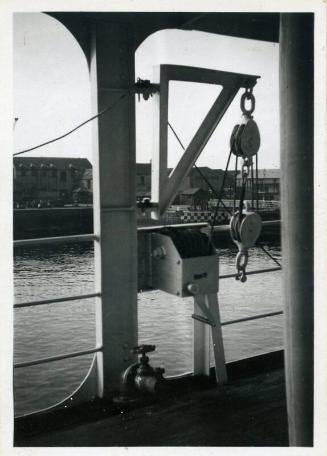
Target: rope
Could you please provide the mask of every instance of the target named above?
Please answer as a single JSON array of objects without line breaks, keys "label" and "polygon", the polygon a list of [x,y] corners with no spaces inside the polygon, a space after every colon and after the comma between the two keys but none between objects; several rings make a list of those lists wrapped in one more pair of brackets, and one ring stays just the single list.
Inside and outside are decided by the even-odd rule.
[{"label": "rope", "polygon": [[258,176],[258,154],[256,154],[256,178],[255,176],[256,182],[256,206],[257,212],[259,209],[259,193]]},{"label": "rope", "polygon": [[101,111],[95,115],[78,125],[76,127],[62,135],[38,145],[15,153],[12,155],[15,156],[20,155],[45,146],[46,145],[53,143],[68,136],[86,124],[95,119],[98,118],[107,112],[108,112],[114,108],[123,98],[127,96],[127,93],[125,93],[119,97],[112,105],[105,108]]},{"label": "rope", "polygon": [[[218,203],[221,198],[221,194],[222,192],[220,190],[220,195],[207,179],[197,166],[198,165],[194,164],[194,167],[197,171],[201,177],[212,191],[218,199]],[[168,125],[177,140],[184,151],[186,150],[185,147],[178,136],[176,132],[168,120]],[[229,214],[232,215],[232,213],[229,208],[225,205],[223,201],[221,199],[221,203]],[[216,215],[215,213],[214,220],[215,220]],[[224,178],[225,180],[225,175]],[[224,179],[223,182],[224,184]]]},{"label": "rope", "polygon": [[250,168],[251,172],[251,183],[250,187],[251,195],[251,205],[252,211],[254,208],[254,174],[253,163]]},{"label": "rope", "polygon": [[229,165],[231,156],[232,154],[232,149],[231,147],[229,154],[229,155],[224,173],[222,182],[220,190],[217,201],[216,207],[214,212],[214,216],[212,220],[211,227],[211,235],[212,235],[214,224],[215,223],[219,208],[219,204],[221,201],[221,200],[223,193],[225,182]]},{"label": "rope", "polygon": [[[195,164],[194,167],[202,178],[206,183],[215,195],[218,199],[219,197],[218,192],[217,192],[200,170]],[[231,215],[232,215],[232,211],[228,208],[222,200],[221,199],[221,203],[227,212]]]},{"label": "rope", "polygon": [[234,190],[233,207],[233,213],[235,213],[236,207],[236,199],[237,181],[238,163],[238,156],[236,155],[235,161],[234,178]]}]

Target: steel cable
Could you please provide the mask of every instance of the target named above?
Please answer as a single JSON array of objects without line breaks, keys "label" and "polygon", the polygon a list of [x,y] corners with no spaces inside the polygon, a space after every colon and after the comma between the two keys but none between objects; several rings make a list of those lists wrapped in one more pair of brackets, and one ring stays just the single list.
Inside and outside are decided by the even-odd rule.
[{"label": "steel cable", "polygon": [[95,119],[98,118],[107,112],[113,109],[121,100],[127,96],[127,93],[123,93],[112,105],[105,108],[101,111],[95,115],[78,125],[71,130],[60,136],[45,142],[33,147],[14,153],[13,156],[15,156],[23,154],[34,150],[55,142],[66,137],[74,132],[86,124]]}]

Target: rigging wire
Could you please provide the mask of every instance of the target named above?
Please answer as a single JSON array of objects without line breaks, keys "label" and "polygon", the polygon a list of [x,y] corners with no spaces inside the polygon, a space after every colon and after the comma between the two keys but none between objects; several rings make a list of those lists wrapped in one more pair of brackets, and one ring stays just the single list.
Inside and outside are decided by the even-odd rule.
[{"label": "rigging wire", "polygon": [[236,209],[236,198],[237,186],[237,182],[238,164],[238,156],[236,155],[235,161],[234,178],[234,190],[233,207],[233,213],[235,213]]},{"label": "rigging wire", "polygon": [[222,201],[222,197],[223,195],[225,182],[231,157],[232,153],[232,148],[230,148],[229,154],[226,166],[223,177],[222,184],[221,183],[220,191],[218,196],[216,205],[213,218],[211,222],[211,236],[212,238],[214,224],[216,220],[219,209],[219,206],[220,202],[223,203]]},{"label": "rigging wire", "polygon": [[13,156],[15,156],[20,155],[45,146],[47,145],[55,142],[66,137],[74,132],[86,124],[95,119],[99,117],[113,109],[121,100],[127,96],[127,93],[124,93],[111,105],[105,108],[101,111],[95,115],[78,125],[71,130],[60,136],[45,142],[33,147],[14,153]]},{"label": "rigging wire", "polygon": [[253,163],[252,163],[250,168],[251,174],[250,188],[251,196],[251,208],[253,211],[254,207],[254,174]]},{"label": "rigging wire", "polygon": [[[194,167],[205,182],[215,195],[219,200],[219,196],[218,193],[210,183],[201,171],[195,164]],[[232,215],[232,211],[228,208],[222,200],[220,201],[223,206],[227,212],[231,215]]]},{"label": "rigging wire", "polygon": [[[201,171],[197,166],[198,165],[194,164],[194,168],[196,169],[198,173],[212,191],[218,199],[219,202],[220,197],[217,191],[211,184]],[[176,132],[168,120],[168,125],[171,130],[182,148],[185,152],[185,146],[184,146]],[[231,216],[232,214],[232,213],[229,208],[225,205],[223,201],[221,201],[221,203],[226,210]]]},{"label": "rigging wire", "polygon": [[259,208],[259,187],[258,170],[258,154],[256,154],[256,174],[255,178],[256,186],[255,184],[256,190],[256,209],[258,212]]},{"label": "rigging wire", "polygon": [[281,263],[266,250],[262,244],[259,244],[259,247],[274,261],[278,266],[282,267]]}]

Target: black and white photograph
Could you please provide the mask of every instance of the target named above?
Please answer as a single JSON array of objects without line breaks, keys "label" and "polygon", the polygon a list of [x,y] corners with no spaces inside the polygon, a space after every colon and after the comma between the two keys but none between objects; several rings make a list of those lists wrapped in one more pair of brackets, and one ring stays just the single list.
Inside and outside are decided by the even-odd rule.
[{"label": "black and white photograph", "polygon": [[4,139],[1,149],[1,327],[0,450],[5,455],[61,454],[117,454],[121,452],[212,455],[278,451],[293,455],[326,454],[327,410],[326,355],[326,183],[326,4],[321,0],[280,2],[204,1],[93,1],[2,2],[1,55]]}]

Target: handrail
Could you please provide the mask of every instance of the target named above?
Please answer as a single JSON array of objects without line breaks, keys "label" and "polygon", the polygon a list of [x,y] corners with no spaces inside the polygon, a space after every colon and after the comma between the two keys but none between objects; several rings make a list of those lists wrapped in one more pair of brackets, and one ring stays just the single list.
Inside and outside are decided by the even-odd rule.
[{"label": "handrail", "polygon": [[80,235],[73,235],[65,236],[51,237],[39,238],[27,239],[15,240],[13,243],[15,248],[16,247],[47,244],[69,243],[80,242],[99,241],[99,237],[94,234],[84,234]]},{"label": "handrail", "polygon": [[[81,351],[68,353],[68,354],[57,355],[52,357],[48,357],[35,360],[18,363],[14,363],[14,368],[30,367],[30,366],[43,364],[70,358],[77,357],[102,351],[103,346],[95,347],[97,348]],[[221,326],[225,326],[238,323],[275,316],[281,315],[285,312],[282,311],[273,312],[237,319],[224,322],[221,322]]]},{"label": "handrail", "polygon": [[14,304],[13,308],[20,308],[34,306],[49,304],[56,303],[71,301],[79,300],[83,299],[87,299],[95,297],[100,297],[101,293],[97,292],[99,293],[93,293],[89,294],[79,295],[65,297],[55,298],[37,301],[33,301]]},{"label": "handrail", "polygon": [[193,223],[182,223],[166,225],[160,225],[142,226],[138,226],[137,229],[138,232],[150,232],[164,229],[165,228],[204,228],[208,227],[208,223],[206,222],[195,222]]},{"label": "handrail", "polygon": [[[264,273],[278,271],[282,270],[282,267],[273,267],[275,268],[270,268],[262,269],[258,270],[246,271],[246,275],[250,275]],[[220,279],[232,278],[235,277],[236,273],[232,273],[230,274],[220,275],[219,278]]]},{"label": "handrail", "polygon": [[228,321],[224,322],[221,322],[221,326],[231,325],[232,324],[244,322],[273,316],[280,315],[284,313],[283,311],[276,311],[274,312],[273,312],[246,317],[238,319]]},{"label": "handrail", "polygon": [[[94,234],[88,234],[84,235],[78,235],[42,238],[18,240],[14,241],[14,247],[35,245],[65,243],[80,242],[99,241],[99,237]],[[90,354],[98,352],[102,350],[104,346],[100,346],[93,349],[58,355],[25,362],[14,363],[14,368],[19,368],[32,366]],[[20,308],[57,303],[70,301],[74,301],[96,297],[101,297],[101,292],[88,294],[49,299],[37,301],[26,302],[14,304],[14,308]],[[200,227],[204,228],[210,226],[206,223],[191,223],[187,224],[180,224],[161,226],[138,227],[138,231],[143,232],[159,230],[163,228],[174,227],[182,227],[186,228],[195,227]],[[283,314],[283,310],[269,313],[263,314],[222,322],[221,326],[244,322]],[[282,269],[281,267],[277,267],[259,270],[248,271],[247,275],[278,271]],[[221,232],[229,231],[229,225],[214,226],[214,231]],[[279,219],[274,221],[264,221],[262,225],[272,225],[280,223]],[[235,277],[235,272],[234,274],[219,275],[219,279],[222,279]]]},{"label": "handrail", "polygon": [[[213,227],[213,231],[216,232],[226,232],[230,231],[230,225],[228,224],[224,225],[216,225]],[[262,221],[262,226],[272,226],[277,225],[281,223],[281,220],[269,220],[267,221]]]},{"label": "handrail", "polygon": [[[99,241],[99,236],[94,234],[90,234],[74,235],[53,237],[37,238],[29,239],[13,240],[14,247],[48,244],[68,243],[79,242]],[[150,232],[160,230],[164,228],[209,228],[209,224],[205,222],[201,222],[197,223],[192,223],[164,225],[142,226],[137,227],[137,232]],[[213,232],[228,232],[230,229],[230,225],[228,224],[226,225],[217,225],[213,227]],[[281,220],[272,220],[268,221],[262,221],[262,226],[271,226],[279,224]]]},{"label": "handrail", "polygon": [[14,363],[14,368],[19,368],[26,367],[43,364],[50,362],[81,356],[98,352],[103,350],[103,346],[99,346],[92,349],[86,350],[59,355],[58,355],[51,357],[43,358],[35,360],[17,363]]},{"label": "handrail", "polygon": [[[14,304],[13,308],[21,308],[48,304],[65,302],[91,298],[96,297],[101,297],[101,292],[96,292],[98,293],[94,293],[82,295],[77,295],[65,297],[57,298],[53,298],[45,300],[25,302],[21,303]],[[282,270],[282,267],[276,267],[272,268],[263,269],[259,270],[247,271],[247,275],[259,274],[262,273],[273,272]],[[232,274],[220,275],[218,279],[222,279],[231,278],[235,277],[235,273],[230,273]]]}]

